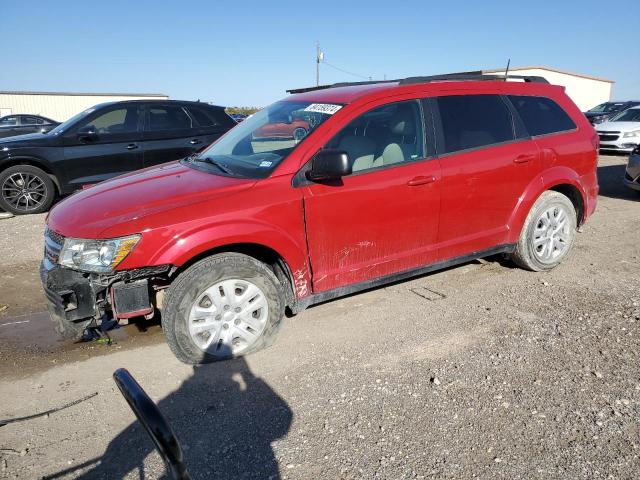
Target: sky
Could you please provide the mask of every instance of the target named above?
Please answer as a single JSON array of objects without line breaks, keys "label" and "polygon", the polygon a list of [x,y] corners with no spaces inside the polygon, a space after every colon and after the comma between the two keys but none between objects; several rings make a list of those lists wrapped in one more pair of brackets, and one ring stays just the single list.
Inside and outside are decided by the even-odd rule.
[{"label": "sky", "polygon": [[287,95],[285,89],[315,85],[317,41],[327,61],[320,66],[320,83],[403,77],[504,67],[510,57],[512,66],[543,65],[614,80],[613,99],[640,99],[640,54],[635,15],[624,12],[637,12],[637,0],[534,1],[393,1],[325,0],[316,2],[286,1],[160,1],[20,1],[0,0],[0,90],[164,93],[175,99],[207,101],[227,106],[264,106]]}]

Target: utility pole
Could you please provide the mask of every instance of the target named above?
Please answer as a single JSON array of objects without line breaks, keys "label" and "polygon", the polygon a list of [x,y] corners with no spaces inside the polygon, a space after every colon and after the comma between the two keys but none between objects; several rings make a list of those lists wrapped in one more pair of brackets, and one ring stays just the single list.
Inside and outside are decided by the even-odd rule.
[{"label": "utility pole", "polygon": [[320,62],[324,59],[324,55],[320,48],[319,42],[316,42],[316,86],[320,86]]}]

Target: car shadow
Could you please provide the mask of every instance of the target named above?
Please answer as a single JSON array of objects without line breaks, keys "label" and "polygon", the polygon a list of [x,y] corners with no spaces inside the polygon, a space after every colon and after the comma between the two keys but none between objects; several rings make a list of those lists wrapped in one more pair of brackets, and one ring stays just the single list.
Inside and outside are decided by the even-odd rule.
[{"label": "car shadow", "polygon": [[[281,479],[279,468],[271,443],[286,435],[292,422],[293,414],[287,403],[264,381],[254,375],[243,358],[193,367],[193,374],[177,390],[158,402],[158,406],[169,422],[182,445],[188,470],[193,478],[222,479]],[[109,479],[122,478],[131,472],[137,471],[137,478],[168,478],[166,472],[145,472],[144,460],[154,449],[152,441],[137,420],[111,441],[97,465],[79,477],[83,479]],[[124,400],[112,408],[121,409],[126,408]]]},{"label": "car shadow", "polygon": [[638,201],[640,197],[638,193],[625,186],[623,182],[626,166],[626,164],[621,164],[619,165],[613,165],[599,166],[597,170],[598,179],[600,190],[599,195],[611,198]]}]

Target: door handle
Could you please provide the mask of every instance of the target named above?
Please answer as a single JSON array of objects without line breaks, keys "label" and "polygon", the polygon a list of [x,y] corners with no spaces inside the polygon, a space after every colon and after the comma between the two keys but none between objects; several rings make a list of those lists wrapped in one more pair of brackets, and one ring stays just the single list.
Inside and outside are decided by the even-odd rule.
[{"label": "door handle", "polygon": [[133,150],[139,148],[139,145],[134,143],[130,143],[132,144],[127,145],[126,149],[129,150]]},{"label": "door handle", "polygon": [[189,143],[193,145],[196,145],[202,143],[202,141],[198,139],[191,139]]},{"label": "door handle", "polygon": [[526,163],[533,160],[535,157],[535,155],[527,154],[522,154],[518,156],[512,161],[515,163]]},{"label": "door handle", "polygon": [[416,186],[423,185],[435,182],[436,180],[435,176],[418,176],[406,182],[408,186]]}]

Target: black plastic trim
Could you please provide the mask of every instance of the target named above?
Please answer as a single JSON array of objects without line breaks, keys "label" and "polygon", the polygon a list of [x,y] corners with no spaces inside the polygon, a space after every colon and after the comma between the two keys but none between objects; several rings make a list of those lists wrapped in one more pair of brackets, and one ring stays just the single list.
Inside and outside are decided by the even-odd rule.
[{"label": "black plastic trim", "polygon": [[469,254],[442,261],[412,269],[388,275],[375,279],[365,281],[326,291],[313,294],[297,301],[295,307],[295,312],[298,313],[308,307],[317,304],[365,290],[372,289],[387,284],[401,281],[435,271],[440,270],[481,258],[502,253],[512,253],[515,249],[517,244],[502,244],[495,247],[483,250],[473,252]]}]

